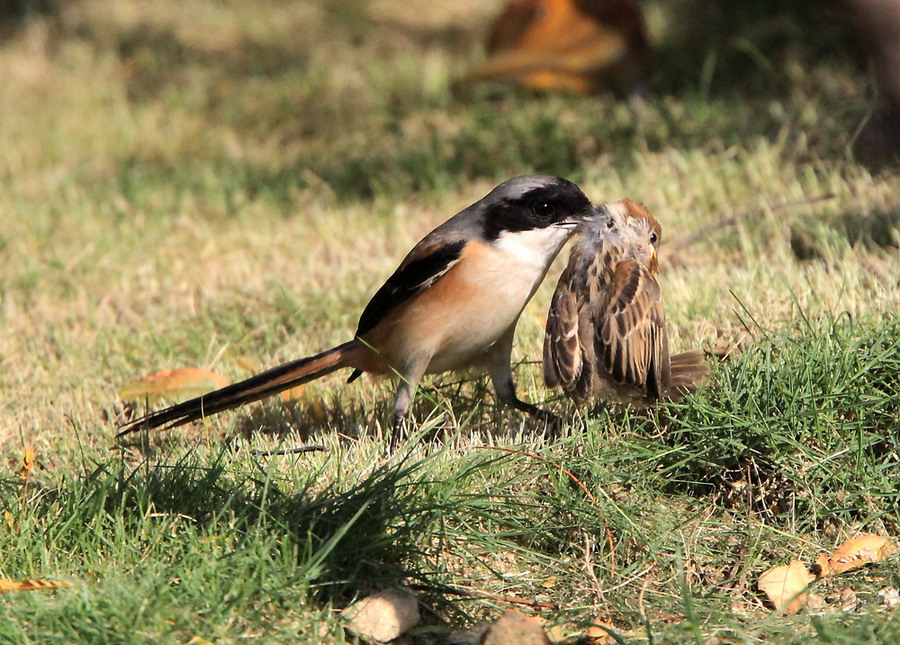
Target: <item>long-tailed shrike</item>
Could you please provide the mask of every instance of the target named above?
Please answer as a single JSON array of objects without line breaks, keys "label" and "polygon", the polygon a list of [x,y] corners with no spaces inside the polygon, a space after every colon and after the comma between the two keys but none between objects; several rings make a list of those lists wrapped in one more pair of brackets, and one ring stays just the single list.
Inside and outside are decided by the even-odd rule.
[{"label": "long-tailed shrike", "polygon": [[514,333],[519,316],[548,271],[548,267],[577,227],[597,213],[589,200],[575,184],[562,178],[543,176],[521,176],[502,183],[485,196],[426,235],[411,251],[364,308],[354,339],[316,355],[291,361],[229,386],[133,420],[123,427],[119,436],[144,428],[174,427],[279,393],[343,368],[352,368],[351,382],[363,373],[382,375],[396,374],[399,380],[394,404],[392,446],[396,440],[422,375],[478,367],[486,368],[498,398],[512,407],[549,421],[553,416],[517,398],[509,364]]}]

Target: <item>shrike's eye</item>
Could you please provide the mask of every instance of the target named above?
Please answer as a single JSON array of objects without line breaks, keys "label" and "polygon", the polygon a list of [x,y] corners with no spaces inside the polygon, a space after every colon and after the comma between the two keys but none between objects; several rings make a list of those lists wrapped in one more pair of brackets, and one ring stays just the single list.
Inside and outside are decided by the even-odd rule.
[{"label": "shrike's eye", "polygon": [[652,244],[656,244],[658,237],[656,233],[654,231],[652,234],[651,232],[650,240]]},{"label": "shrike's eye", "polygon": [[534,207],[534,211],[539,217],[544,218],[548,218],[552,215],[553,209],[549,202],[538,202]]},{"label": "shrike's eye", "polygon": [[614,226],[614,222],[611,218],[607,220],[607,228],[612,229]]}]

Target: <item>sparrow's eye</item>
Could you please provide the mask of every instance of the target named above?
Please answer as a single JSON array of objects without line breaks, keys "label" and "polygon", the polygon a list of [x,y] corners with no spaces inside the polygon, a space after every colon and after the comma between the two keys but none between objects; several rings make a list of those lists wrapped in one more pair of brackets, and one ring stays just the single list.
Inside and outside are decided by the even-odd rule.
[{"label": "sparrow's eye", "polygon": [[553,208],[549,202],[537,202],[534,207],[534,211],[537,216],[543,218],[549,218],[553,212]]},{"label": "sparrow's eye", "polygon": [[607,220],[607,228],[612,229],[614,226],[614,222],[611,218]]},{"label": "sparrow's eye", "polygon": [[656,244],[658,237],[656,233],[654,232],[652,232],[650,236],[650,240],[652,244]]}]

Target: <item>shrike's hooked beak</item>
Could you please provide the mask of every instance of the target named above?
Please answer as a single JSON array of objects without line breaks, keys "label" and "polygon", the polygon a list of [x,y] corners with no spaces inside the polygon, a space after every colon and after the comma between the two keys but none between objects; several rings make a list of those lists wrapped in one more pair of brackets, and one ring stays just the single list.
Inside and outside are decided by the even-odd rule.
[{"label": "shrike's hooked beak", "polygon": [[588,209],[563,221],[557,223],[556,226],[567,229],[578,229],[587,222],[592,220],[604,213],[604,208],[591,205]]}]

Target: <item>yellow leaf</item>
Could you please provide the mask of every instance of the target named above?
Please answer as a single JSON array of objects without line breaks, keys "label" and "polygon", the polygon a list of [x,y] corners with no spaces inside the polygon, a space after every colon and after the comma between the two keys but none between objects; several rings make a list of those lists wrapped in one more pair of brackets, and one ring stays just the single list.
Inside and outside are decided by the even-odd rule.
[{"label": "yellow leaf", "polygon": [[3,511],[3,518],[6,523],[11,531],[14,531],[16,527],[16,523],[13,514],[8,510]]},{"label": "yellow leaf", "polygon": [[45,579],[25,579],[20,581],[16,581],[0,578],[0,592],[13,592],[43,590],[54,590],[60,588],[70,587],[72,583],[61,581],[57,581]]},{"label": "yellow leaf", "polygon": [[32,442],[26,442],[25,444],[24,455],[22,459],[22,465],[20,471],[20,476],[27,477],[34,468],[36,456]]},{"label": "yellow leaf", "polygon": [[208,370],[188,367],[173,370],[166,369],[155,372],[143,378],[127,384],[118,393],[121,400],[147,400],[151,403],[163,398],[179,401],[195,397],[210,391],[227,386],[229,381],[222,376]]},{"label": "yellow leaf", "polygon": [[282,391],[280,396],[282,402],[287,403],[301,399],[306,386],[305,383],[292,388]]},{"label": "yellow leaf", "polygon": [[876,535],[862,535],[844,542],[828,559],[828,572],[821,575],[835,575],[864,566],[869,563],[882,561],[894,552],[896,547],[888,538]]},{"label": "yellow leaf", "polygon": [[777,610],[783,611],[787,613],[795,613],[806,604],[807,598],[805,590],[810,582],[815,578],[799,560],[791,559],[789,564],[772,568],[761,574],[757,584],[758,588],[766,594]]},{"label": "yellow leaf", "polygon": [[328,419],[328,410],[320,398],[307,400],[305,412],[307,417],[317,424],[324,424]]},{"label": "yellow leaf", "polygon": [[248,373],[256,374],[263,371],[264,367],[257,359],[247,356],[239,356],[235,358],[235,362],[240,369]]}]

